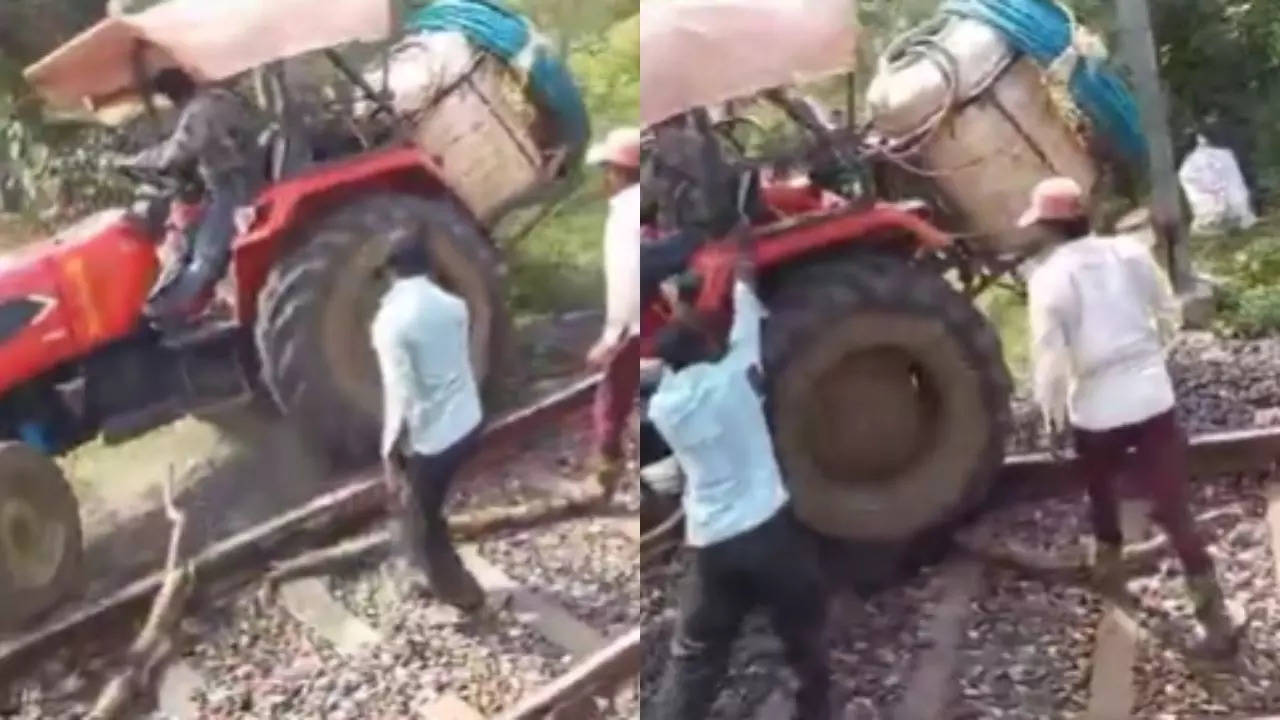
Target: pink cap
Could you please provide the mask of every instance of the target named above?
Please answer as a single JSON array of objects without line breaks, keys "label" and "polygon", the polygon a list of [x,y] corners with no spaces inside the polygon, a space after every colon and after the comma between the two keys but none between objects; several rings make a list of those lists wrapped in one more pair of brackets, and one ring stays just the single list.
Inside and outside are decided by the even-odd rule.
[{"label": "pink cap", "polygon": [[1032,191],[1029,209],[1022,215],[1018,222],[1019,228],[1025,228],[1042,221],[1072,220],[1083,217],[1087,214],[1084,204],[1084,193],[1080,185],[1074,180],[1068,177],[1055,177],[1040,182]]},{"label": "pink cap", "polygon": [[641,137],[638,129],[631,127],[613,129],[603,141],[599,142],[590,149],[586,157],[586,162],[591,165],[610,164],[628,168],[638,168],[640,164],[640,153]]}]

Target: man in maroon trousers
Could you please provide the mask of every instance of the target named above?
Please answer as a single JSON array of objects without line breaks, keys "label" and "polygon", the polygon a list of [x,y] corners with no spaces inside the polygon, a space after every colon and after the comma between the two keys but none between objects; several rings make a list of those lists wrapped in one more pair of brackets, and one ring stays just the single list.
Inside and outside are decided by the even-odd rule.
[{"label": "man in maroon trousers", "polygon": [[596,467],[595,480],[603,491],[606,500],[611,496],[623,471],[624,461],[623,435],[635,403],[639,384],[640,252],[641,235],[640,214],[640,133],[635,128],[620,128],[611,132],[603,142],[591,148],[586,161],[603,168],[605,186],[609,196],[609,210],[604,233],[604,262],[606,293],[606,317],[602,334],[587,356],[590,366],[604,369],[604,377],[597,394],[594,409]]},{"label": "man in maroon trousers", "polygon": [[1028,282],[1028,301],[1033,347],[1035,395],[1051,432],[1057,434],[1070,426],[1091,502],[1091,517],[1098,548],[1094,576],[1104,590],[1123,593],[1122,537],[1118,509],[1118,479],[1122,476],[1153,503],[1152,518],[1162,527],[1183,564],[1189,596],[1204,634],[1198,650],[1218,658],[1236,653],[1241,624],[1228,610],[1215,569],[1189,509],[1187,440],[1175,414],[1175,395],[1165,360],[1165,349],[1176,337],[1179,309],[1166,281],[1147,247],[1134,239],[1093,235],[1079,184],[1068,178],[1053,178],[1036,187],[1021,226],[1039,228],[1055,242],[1032,261]]}]

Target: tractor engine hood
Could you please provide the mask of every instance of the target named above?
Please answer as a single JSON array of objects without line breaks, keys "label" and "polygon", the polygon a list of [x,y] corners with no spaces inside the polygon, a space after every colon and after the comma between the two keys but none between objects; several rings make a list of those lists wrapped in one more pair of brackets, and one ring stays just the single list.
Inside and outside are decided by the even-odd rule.
[{"label": "tractor engine hood", "polygon": [[159,269],[154,242],[131,217],[121,210],[109,210],[94,214],[48,239],[0,259],[0,392],[5,392],[100,347],[132,334],[138,328],[143,306]]}]

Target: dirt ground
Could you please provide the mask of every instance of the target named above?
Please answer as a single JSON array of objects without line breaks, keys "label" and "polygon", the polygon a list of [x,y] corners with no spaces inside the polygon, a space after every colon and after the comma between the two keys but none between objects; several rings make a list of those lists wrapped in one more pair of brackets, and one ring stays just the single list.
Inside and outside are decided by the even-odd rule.
[{"label": "dirt ground", "polygon": [[[90,580],[83,597],[98,597],[162,565],[169,528],[161,506],[161,489],[164,478],[172,472],[179,504],[189,511],[188,542],[194,551],[265,520],[339,485],[344,478],[332,475],[323,459],[315,455],[288,423],[243,406],[205,417],[189,417],[113,447],[95,441],[59,459],[80,502]],[[502,403],[508,409],[525,404],[582,373],[581,359],[599,331],[600,314],[586,312],[522,322],[517,333],[525,378],[521,392]]]}]

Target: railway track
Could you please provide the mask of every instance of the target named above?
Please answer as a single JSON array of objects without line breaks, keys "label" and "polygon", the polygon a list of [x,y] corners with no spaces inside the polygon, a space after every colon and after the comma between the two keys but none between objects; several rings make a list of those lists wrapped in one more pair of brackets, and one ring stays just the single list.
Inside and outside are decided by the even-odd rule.
[{"label": "railway track", "polygon": [[[830,648],[836,691],[843,718],[911,720],[1182,718],[1280,718],[1280,479],[1272,470],[1280,451],[1280,428],[1200,435],[1193,440],[1194,506],[1229,595],[1249,616],[1243,650],[1235,663],[1199,664],[1186,655],[1193,629],[1189,604],[1182,598],[1181,569],[1137,502],[1125,502],[1126,552],[1135,575],[1128,586],[1136,602],[1119,604],[1099,596],[1085,581],[1083,537],[1088,533],[1084,501],[1071,483],[1067,467],[1045,454],[1021,455],[1008,460],[990,503],[943,560],[902,585],[865,598],[843,591],[833,599]],[[713,714],[714,720],[789,720],[791,690],[780,649],[762,617],[752,617],[735,649],[730,681]],[[644,581],[647,631],[644,688],[656,686],[675,616],[673,595],[685,561],[678,555],[669,566],[649,568]]]},{"label": "railway track", "polygon": [[[583,472],[588,425],[584,410],[596,382],[591,378],[498,421],[487,430],[481,455],[450,513],[464,559],[490,596],[485,612],[469,617],[405,591],[385,561],[385,532],[377,528],[381,498],[378,480],[359,475],[340,489],[200,552],[192,559],[196,589],[172,638],[170,660],[154,672],[155,704],[147,693],[123,717],[190,718],[409,718],[522,720],[535,717],[632,718],[638,714],[639,618],[634,599],[638,592],[638,487],[626,485],[608,507],[588,506],[576,482]],[[122,662],[148,605],[166,579],[160,574],[140,580],[107,598],[68,613],[20,637],[0,642],[0,718],[85,718],[99,691]],[[535,518],[501,509],[538,507]],[[339,540],[342,553],[315,552]],[[305,570],[293,558],[307,558]]]},{"label": "railway track", "polygon": [[[684,560],[641,566],[636,486],[628,486],[610,510],[590,512],[550,501],[542,521],[468,538],[463,553],[491,595],[489,613],[464,619],[425,599],[403,600],[381,561],[379,482],[367,474],[310,503],[201,551],[193,560],[197,588],[178,629],[173,658],[156,676],[159,703],[126,717],[207,718],[332,717],[440,719],[636,718],[644,694],[655,682],[674,614],[671,594]],[[1135,607],[1106,602],[1080,581],[1078,555],[1071,552],[1084,532],[1081,507],[1060,464],[1045,454],[1011,457],[987,509],[949,556],[904,585],[868,598],[844,594],[833,600],[833,670],[846,718],[982,718],[1263,717],[1280,713],[1280,491],[1271,469],[1280,452],[1280,428],[1198,436],[1193,445],[1197,508],[1230,593],[1251,616],[1245,652],[1231,668],[1194,666],[1181,651],[1190,625],[1174,562],[1136,512],[1126,521],[1137,566]],[[165,578],[156,574],[15,639],[0,640],[0,717],[83,717]],[[579,475],[592,380],[583,382],[496,422],[486,433],[485,449],[455,511],[465,531],[478,509],[569,496],[563,480]],[[713,716],[721,720],[786,718],[789,693],[777,644],[757,617],[736,649],[730,687]],[[333,566],[293,573],[289,559],[343,539],[359,550]]]}]

